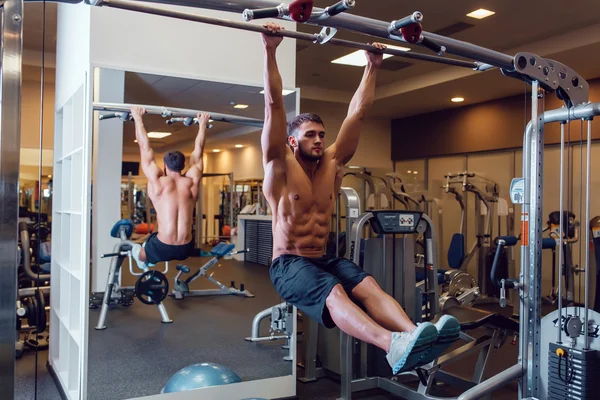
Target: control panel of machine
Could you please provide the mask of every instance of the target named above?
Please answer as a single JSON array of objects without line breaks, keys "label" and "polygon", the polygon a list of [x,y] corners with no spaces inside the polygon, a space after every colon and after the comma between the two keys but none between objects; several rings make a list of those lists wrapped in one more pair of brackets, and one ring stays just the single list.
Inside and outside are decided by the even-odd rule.
[{"label": "control panel of machine", "polygon": [[409,234],[416,233],[416,231],[422,216],[422,212],[401,210],[397,211],[391,210],[387,210],[383,211],[371,211],[374,217],[370,221],[373,231],[377,234]]}]

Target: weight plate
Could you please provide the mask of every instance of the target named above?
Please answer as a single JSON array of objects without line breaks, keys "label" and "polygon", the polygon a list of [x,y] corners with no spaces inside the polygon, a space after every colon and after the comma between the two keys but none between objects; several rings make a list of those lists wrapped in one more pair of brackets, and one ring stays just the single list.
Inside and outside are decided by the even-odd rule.
[{"label": "weight plate", "polygon": [[46,350],[49,346],[49,332],[46,330],[39,332],[30,332],[25,336],[24,340],[24,344],[33,349],[38,350]]},{"label": "weight plate", "polygon": [[142,303],[150,305],[160,304],[165,299],[168,294],[169,288],[169,284],[165,275],[159,271],[151,270],[153,271],[148,271],[141,275],[138,279],[135,286],[135,295]]},{"label": "weight plate", "polygon": [[477,286],[477,283],[474,277],[467,273],[463,272],[459,272],[453,276],[449,284],[449,288],[448,293],[452,296],[456,296],[465,290],[473,288]]}]

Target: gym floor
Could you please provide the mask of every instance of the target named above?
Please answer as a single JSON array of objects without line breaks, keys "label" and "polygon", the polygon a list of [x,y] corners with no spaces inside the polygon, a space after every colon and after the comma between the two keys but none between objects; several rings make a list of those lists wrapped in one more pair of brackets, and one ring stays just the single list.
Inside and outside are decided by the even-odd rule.
[{"label": "gym floor", "polygon": [[[187,298],[180,302],[168,297],[164,303],[174,324],[161,324],[157,307],[142,304],[137,299],[130,308],[109,309],[106,330],[98,331],[94,329],[100,310],[90,310],[88,396],[90,400],[103,399],[117,400],[160,393],[170,376],[187,365],[202,362],[213,362],[229,366],[245,381],[289,374],[292,366],[282,358],[287,352],[281,348],[282,342],[248,343],[243,338],[249,336],[253,317],[259,311],[281,302],[270,281],[267,267],[251,263],[241,263],[224,260],[220,269],[214,268],[214,277],[227,285],[235,279],[237,287],[241,282],[257,297],[220,296]],[[34,399],[35,353],[27,351],[21,360],[17,361],[17,400]],[[298,399],[323,400],[336,399],[339,395],[339,382],[325,378],[313,383],[297,383]],[[37,376],[37,400],[59,400],[60,396],[46,368],[47,350],[38,353]],[[489,377],[514,364],[518,356],[518,345],[511,345],[510,340],[499,350],[492,350],[485,376]],[[448,370],[458,375],[468,377],[478,358],[476,353]],[[397,397],[378,390],[355,393],[354,399],[397,399]],[[500,400],[517,398],[517,383],[493,393],[492,398]],[[194,258],[185,263],[195,270],[209,258]],[[193,283],[193,289],[212,288],[204,278]],[[439,387],[435,394],[442,396],[454,395],[455,391],[446,387]],[[268,319],[261,326],[261,335],[268,334]],[[170,285],[176,272],[172,264],[168,275]],[[504,313],[510,313],[509,309],[490,306]],[[128,277],[122,284],[132,284]],[[303,375],[302,369],[298,369],[298,377]]]}]

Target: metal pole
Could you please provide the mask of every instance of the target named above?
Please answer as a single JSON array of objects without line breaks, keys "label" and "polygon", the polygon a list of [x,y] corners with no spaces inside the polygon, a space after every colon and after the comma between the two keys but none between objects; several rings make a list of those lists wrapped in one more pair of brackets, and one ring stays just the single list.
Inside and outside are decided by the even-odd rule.
[{"label": "metal pole", "polygon": [[590,279],[589,270],[590,266],[589,259],[589,252],[588,248],[589,244],[590,224],[590,213],[591,179],[591,146],[592,124],[591,119],[588,119],[587,130],[587,150],[586,158],[587,156],[586,175],[586,206],[585,233],[586,231],[585,240],[586,245],[585,258],[585,297],[584,320],[584,349],[589,349],[588,319],[589,299],[589,277]]},{"label": "metal pole", "polygon": [[233,228],[234,228],[235,224],[233,212],[234,195],[234,191],[235,187],[233,172],[229,174],[230,184],[230,233]]},{"label": "metal pole", "polygon": [[[135,106],[140,107],[145,109],[147,114],[161,115],[165,117],[196,117],[197,114],[205,111],[157,106],[122,103],[113,103],[93,102],[93,110],[97,111],[116,112],[130,112],[131,108]],[[264,124],[262,120],[238,116],[218,113],[207,112],[212,120],[262,128]]]},{"label": "metal pole", "polygon": [[133,220],[134,210],[133,212],[135,204],[133,200],[133,190],[132,175],[131,170],[128,174],[127,186],[128,200],[128,219]]},{"label": "metal pole", "polygon": [[201,250],[202,246],[202,239],[203,217],[203,185],[201,181],[198,190],[198,196],[196,208],[196,248]]},{"label": "metal pole", "polygon": [[[267,29],[259,25],[234,21],[163,9],[140,4],[136,1],[106,0],[99,2],[91,2],[101,5],[115,8],[184,20],[209,24],[261,33],[270,33]],[[376,52],[382,52],[400,57],[428,61],[474,69],[479,69],[480,65],[476,62],[441,57],[427,54],[412,53],[390,48],[382,51],[371,45],[341,39],[331,38],[325,43],[333,45]],[[220,10],[228,7],[227,11],[242,12],[248,7],[243,7],[244,2],[219,2],[215,4],[209,1],[194,6],[201,8]],[[293,31],[282,31],[275,35],[285,37],[313,42],[319,41],[320,35]],[[319,25],[328,26],[327,21],[319,21]],[[160,3],[175,4],[171,2],[154,1]],[[386,26],[386,33],[383,37],[388,38]],[[219,3],[230,3],[228,4],[217,4]],[[281,4],[276,2],[275,6]],[[512,64],[512,56],[510,59]]]},{"label": "metal pole", "polygon": [[[337,196],[336,203],[336,217],[335,221],[336,243],[336,257],[339,257],[339,237],[340,231],[339,233],[340,227],[339,228],[340,218],[340,209],[341,211],[340,202],[340,197],[339,191]],[[348,234],[348,232],[345,233]]]},{"label": "metal pole", "polygon": [[544,122],[542,104],[544,96],[544,90],[540,88],[539,81],[532,81],[532,132],[529,150],[531,158],[529,165],[523,168],[529,168],[529,180],[526,184],[526,190],[529,194],[528,221],[525,228],[527,232],[527,243],[529,255],[529,264],[525,266],[526,281],[525,291],[526,297],[523,317],[521,321],[527,321],[526,346],[521,355],[526,367],[526,381],[522,383],[523,394],[525,398],[539,398],[540,353],[541,296],[541,243],[542,233],[543,157]]},{"label": "metal pole", "polygon": [[0,88],[0,196],[1,200],[0,213],[0,308],[2,315],[0,319],[0,386],[4,397],[8,399],[15,398],[15,359],[16,323],[15,300],[17,296],[17,248],[18,224],[20,145],[22,45],[23,31],[22,21],[23,15],[23,0],[7,0],[3,3],[2,22],[2,38],[0,71],[1,75]]},{"label": "metal pole", "polygon": [[[564,212],[563,214],[564,206],[564,155],[565,145],[564,141],[565,137],[565,122],[562,122],[560,127],[561,129],[560,139],[561,137],[560,150],[560,167],[559,190],[559,237],[558,241],[559,245],[558,254],[558,273],[557,277],[558,285],[558,306],[559,316],[562,316],[562,283],[563,279],[562,276],[564,255],[563,250],[565,241],[564,238],[564,229],[563,224]],[[562,343],[562,325],[560,322],[557,326],[558,335],[557,340],[558,343]]]}]

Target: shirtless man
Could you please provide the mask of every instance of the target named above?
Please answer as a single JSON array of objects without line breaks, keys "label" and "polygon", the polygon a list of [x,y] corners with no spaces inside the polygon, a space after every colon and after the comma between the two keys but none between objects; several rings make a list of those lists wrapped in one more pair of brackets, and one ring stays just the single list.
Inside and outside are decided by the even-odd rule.
[{"label": "shirtless man", "polygon": [[[394,375],[433,361],[460,335],[460,325],[454,317],[444,316],[434,325],[428,322],[415,325],[396,301],[379,287],[376,281],[359,267],[347,259],[324,255],[331,217],[344,174],[344,165],[352,159],[358,145],[361,122],[373,102],[377,71],[382,62],[382,54],[366,53],[368,61],[361,83],[350,104],[347,116],[335,142],[325,150],[325,130],[323,121],[316,114],[300,114],[288,123],[286,140],[286,117],[282,93],[282,81],[276,62],[276,49],[282,40],[280,36],[263,34],[265,65],[265,121],[261,139],[265,174],[264,193],[273,211],[273,260],[270,269],[270,276],[275,288],[284,300],[296,306],[314,320],[328,328],[337,327],[354,337],[383,349]],[[275,34],[283,28],[273,22],[263,26]],[[361,303],[368,312],[362,310],[354,301]],[[373,43],[379,49],[385,49],[383,44]]]},{"label": "shirtless man", "polygon": [[147,193],[156,211],[159,232],[151,234],[143,245],[136,245],[132,250],[132,254],[140,268],[163,261],[184,260],[190,256],[195,247],[192,238],[192,227],[193,211],[198,198],[199,187],[203,174],[203,153],[206,129],[209,118],[209,114],[198,114],[199,131],[195,140],[195,146],[190,158],[190,167],[186,173],[182,174],[185,164],[185,157],[180,151],[168,151],[164,156],[164,167],[162,171],[155,162],[154,155],[144,126],[142,117],[145,112],[144,108],[132,107],[131,113],[135,122],[135,132],[140,151],[142,169],[148,180],[147,187]]}]

